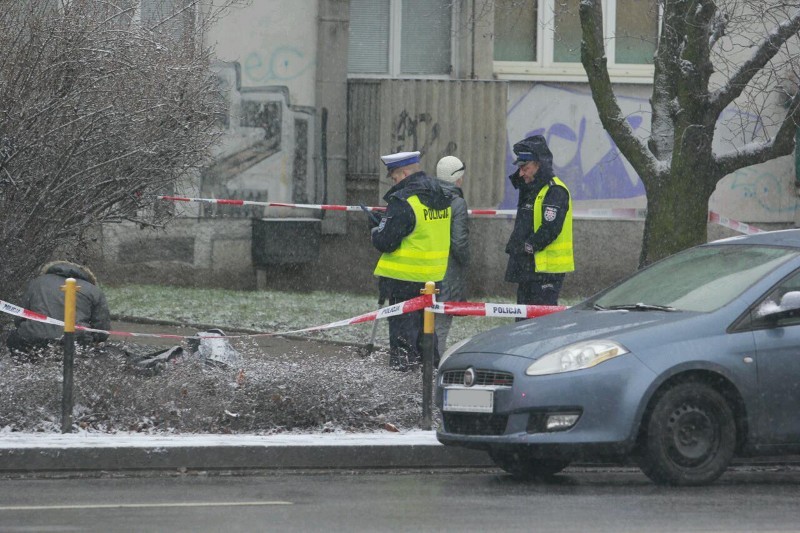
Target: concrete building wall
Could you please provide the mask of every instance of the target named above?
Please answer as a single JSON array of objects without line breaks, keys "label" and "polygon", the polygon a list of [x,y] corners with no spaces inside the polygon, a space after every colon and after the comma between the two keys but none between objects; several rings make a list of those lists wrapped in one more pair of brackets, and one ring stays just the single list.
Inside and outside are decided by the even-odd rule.
[{"label": "concrete building wall", "polygon": [[[209,35],[220,60],[217,69],[221,85],[227,88],[229,113],[223,120],[226,133],[213,165],[181,194],[197,196],[297,203],[377,204],[381,193],[379,151],[422,147],[389,137],[397,124],[364,123],[358,128],[376,150],[358,155],[367,173],[353,172],[348,135],[347,62],[348,0],[258,0],[231,12]],[[371,247],[364,214],[278,208],[244,208],[194,204],[178,206],[179,218],[165,230],[151,231],[124,224],[106,226],[100,236],[103,277],[111,282],[151,282],[250,289],[267,287],[297,290],[329,289],[374,292],[376,283],[371,274],[379,254]],[[468,188],[470,208],[513,208],[517,197],[506,176],[511,173],[511,145],[527,135],[540,132],[548,137],[559,176],[569,184],[577,209],[646,208],[646,200],[640,180],[602,128],[586,83],[545,83],[520,79],[507,81],[506,115],[490,125],[475,124],[471,127],[499,129],[505,142],[470,148],[467,158],[499,159],[501,168],[478,178],[491,181],[491,187]],[[797,200],[791,156],[741,170],[720,181],[709,208],[727,217],[767,228],[791,227],[796,222]],[[563,293],[567,297],[586,296],[636,270],[643,227],[642,220],[579,219],[575,220],[576,272],[567,276]],[[309,217],[322,219],[316,261],[288,264],[254,265],[251,218]],[[460,2],[454,36],[456,62],[453,80],[493,80],[489,1]],[[503,282],[506,260],[503,250],[512,226],[511,220],[476,218],[470,221],[473,258],[470,281],[472,296],[512,295],[516,286]],[[621,105],[634,131],[648,132],[650,85],[616,85]],[[458,112],[436,113],[437,146],[446,147],[464,122]],[[732,111],[717,125],[721,132],[731,132],[735,123],[753,118]],[[708,238],[726,236],[734,232],[711,224]],[[407,101],[426,104],[425,95],[408,95]],[[431,157],[425,168],[432,172],[436,157]],[[475,18],[470,10],[473,3],[482,16]],[[302,240],[279,245],[303,246]],[[371,83],[387,85],[385,80],[372,79]],[[716,150],[731,148],[720,142]]]}]

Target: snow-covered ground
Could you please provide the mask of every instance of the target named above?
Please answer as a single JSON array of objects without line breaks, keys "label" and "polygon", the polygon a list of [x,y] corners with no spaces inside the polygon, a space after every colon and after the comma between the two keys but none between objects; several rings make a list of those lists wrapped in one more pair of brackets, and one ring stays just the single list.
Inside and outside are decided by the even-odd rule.
[{"label": "snow-covered ground", "polygon": [[104,433],[81,431],[65,434],[0,431],[0,449],[51,448],[57,449],[126,447],[159,448],[192,447],[285,446],[381,446],[398,445],[421,446],[440,446],[433,431],[413,430],[402,432],[385,431],[358,433],[337,432],[327,433],[304,433],[261,435],[183,434],[145,434],[128,432]]}]

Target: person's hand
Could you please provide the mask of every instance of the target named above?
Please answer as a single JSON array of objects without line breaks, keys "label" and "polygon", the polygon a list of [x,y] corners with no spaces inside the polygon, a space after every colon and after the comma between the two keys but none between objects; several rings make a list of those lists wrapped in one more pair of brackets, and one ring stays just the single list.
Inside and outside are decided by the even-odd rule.
[{"label": "person's hand", "polygon": [[512,185],[515,189],[519,189],[519,188],[524,182],[524,180],[520,174],[520,169],[521,168],[517,167],[516,171],[512,174],[508,176],[510,180]]},{"label": "person's hand", "polygon": [[381,220],[381,216],[374,212],[369,210],[365,205],[362,204],[358,206],[366,213],[368,221],[368,225],[369,229],[375,228],[380,225]]}]

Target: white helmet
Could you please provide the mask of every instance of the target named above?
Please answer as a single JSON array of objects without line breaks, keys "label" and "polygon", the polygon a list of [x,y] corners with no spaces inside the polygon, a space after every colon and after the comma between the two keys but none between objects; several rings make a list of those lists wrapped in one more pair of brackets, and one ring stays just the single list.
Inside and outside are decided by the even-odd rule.
[{"label": "white helmet", "polygon": [[450,183],[454,183],[464,175],[466,167],[462,161],[456,157],[452,156],[445,156],[437,162],[436,173],[437,178]]}]

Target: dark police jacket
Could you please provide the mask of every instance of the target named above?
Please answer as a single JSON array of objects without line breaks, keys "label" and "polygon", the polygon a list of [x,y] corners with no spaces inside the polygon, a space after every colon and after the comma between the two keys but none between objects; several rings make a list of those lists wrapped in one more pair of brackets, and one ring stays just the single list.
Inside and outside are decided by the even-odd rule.
[{"label": "dark police jacket", "polygon": [[[569,206],[569,194],[567,190],[550,182],[553,175],[552,168],[542,166],[531,183],[526,184],[517,172],[509,177],[513,186],[520,191],[514,228],[506,246],[505,251],[509,256],[505,277],[505,281],[516,283],[531,281],[550,276],[563,276],[563,274],[544,274],[535,272],[534,252],[542,250],[555,240],[561,231]],[[548,183],[552,183],[544,198],[543,205],[556,210],[556,218],[549,223],[544,217],[538,231],[533,232],[533,206],[538,193]],[[527,252],[525,243],[529,244]]]},{"label": "dark police jacket", "polygon": [[[421,203],[430,208],[439,210],[449,208],[452,202],[438,183],[420,171],[409,176],[388,190],[383,198],[387,203],[387,210],[378,227],[372,230],[371,240],[374,247],[381,252],[391,252],[397,249],[404,238],[413,232],[416,222],[414,212],[407,200],[410,196],[417,195]],[[380,276],[379,281],[380,292],[382,297],[393,297],[397,299],[406,299],[419,296],[420,283],[397,280]]]}]

